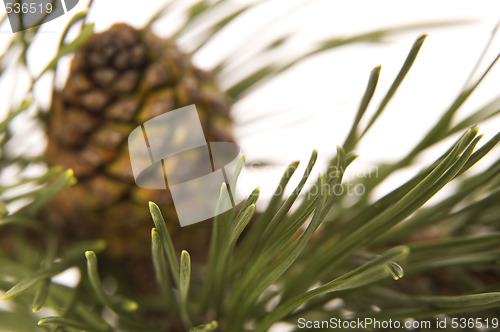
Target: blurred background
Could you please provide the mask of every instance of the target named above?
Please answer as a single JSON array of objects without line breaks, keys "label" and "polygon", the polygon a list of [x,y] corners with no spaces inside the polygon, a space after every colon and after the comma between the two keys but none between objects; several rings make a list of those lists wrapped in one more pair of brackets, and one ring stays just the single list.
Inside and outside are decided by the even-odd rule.
[{"label": "blurred background", "polygon": [[[500,2],[496,0],[464,1],[451,0],[410,2],[393,0],[323,1],[251,1],[233,0],[199,19],[198,30],[194,29],[177,40],[184,52],[194,52],[193,61],[198,67],[209,70],[225,59],[229,64],[218,78],[223,90],[263,65],[287,60],[314,49],[323,39],[346,38],[376,30],[414,26],[389,34],[376,43],[354,43],[316,54],[294,65],[279,75],[258,86],[236,102],[232,109],[235,137],[247,159],[246,175],[239,184],[243,193],[260,186],[262,195],[257,208],[266,207],[265,202],[272,194],[287,164],[295,160],[302,160],[301,173],[313,149],[318,149],[319,157],[315,172],[323,171],[338,146],[344,142],[366,87],[370,71],[377,65],[383,66],[376,92],[367,112],[373,114],[395,78],[416,38],[426,32],[428,36],[409,74],[384,112],[356,149],[359,157],[346,174],[348,179],[364,176],[382,162],[396,160],[410,150],[437,121],[468,80],[500,19]],[[88,22],[95,22],[95,32],[104,31],[116,22],[123,22],[142,28],[168,1],[147,0],[135,1],[95,0],[88,17]],[[88,1],[81,1],[70,13],[43,25],[28,55],[28,63],[33,76],[37,76],[54,57],[64,28],[75,13],[87,7]],[[45,147],[45,136],[31,112],[25,112],[12,122],[17,134],[9,143],[9,154],[33,156],[41,154]],[[458,113],[457,121],[493,100],[497,100],[496,109],[500,109],[500,66],[496,65]],[[27,73],[8,67],[0,82],[0,120],[6,115],[7,106],[22,100],[28,88]],[[427,150],[414,165],[391,175],[377,190],[375,195],[385,194],[406,180],[424,165],[440,156],[456,139],[456,135]],[[152,26],[158,35],[169,38],[186,20],[185,9],[197,1],[180,1]],[[229,11],[236,11],[250,3],[257,4],[212,37],[208,43],[200,45],[204,25]],[[46,74],[35,86],[36,100],[44,110],[50,108],[53,88],[51,74]],[[500,52],[500,37],[496,35],[476,72],[482,73]],[[500,130],[498,116],[480,125],[480,133],[485,134],[481,142],[485,142]],[[14,36],[6,19],[0,26],[0,51],[2,55]],[[71,60],[69,56],[62,59],[55,80],[55,89],[64,86]],[[19,169],[7,168],[0,171],[0,183],[9,184],[18,173]],[[472,173],[485,169],[498,154],[498,146]],[[264,52],[268,42],[277,39],[282,41],[280,47]],[[22,171],[40,173],[44,166],[40,165]],[[427,204],[431,204],[448,193],[446,188]],[[287,188],[294,188],[293,181]]]},{"label": "blurred background", "polygon": [[[373,113],[397,74],[415,39],[424,32],[429,34],[411,71],[379,120],[358,147],[359,158],[346,175],[352,177],[362,176],[380,162],[394,159],[410,149],[437,120],[465,83],[488,41],[500,17],[500,2],[492,0],[470,2],[453,0],[405,2],[395,0],[375,1],[229,1],[211,16],[256,2],[255,7],[230,24],[194,53],[193,61],[198,66],[208,70],[230,55],[231,64],[219,78],[221,87],[228,87],[245,74],[266,63],[280,61],[314,48],[319,41],[334,37],[347,37],[374,30],[421,24],[423,26],[390,34],[377,43],[356,43],[320,53],[296,64],[278,76],[257,87],[234,105],[232,112],[235,123],[234,132],[238,143],[247,157],[247,176],[240,182],[241,188],[251,189],[260,186],[263,198],[270,196],[287,164],[294,160],[306,161],[313,149],[318,149],[320,157],[316,172],[323,170],[338,145],[342,144],[348,132],[373,67],[381,65],[382,69],[378,87],[368,111]],[[131,1],[109,1],[95,0],[87,21],[95,22],[95,31],[103,31],[116,22],[125,22],[138,27],[143,26],[167,2],[153,0]],[[54,56],[62,31],[72,16],[87,6],[87,1],[81,0],[77,7],[68,14],[43,25],[28,58],[32,73],[38,74]],[[16,153],[39,154],[44,148],[44,135],[26,115],[16,119],[22,134],[9,145]],[[461,118],[499,95],[500,69],[497,65],[458,113]],[[0,82],[0,119],[5,113],[5,104],[23,97],[26,74],[13,71]],[[159,36],[170,36],[184,21],[183,10],[195,1],[179,1],[168,14],[155,23],[154,30]],[[52,88],[50,75],[46,75],[34,88],[42,107],[49,108]],[[418,164],[410,169],[392,175],[379,190],[380,195],[405,180],[419,168]],[[178,41],[185,52],[198,48],[200,31],[193,30]],[[2,52],[14,36],[6,20],[0,27],[0,48]],[[500,128],[498,118],[480,125],[480,132],[485,134],[484,142]],[[489,65],[500,49],[500,37],[495,39],[478,72]],[[423,154],[421,161],[435,160],[455,137]],[[63,87],[71,56],[61,62],[55,82],[57,87]],[[279,50],[257,55],[269,39],[284,38]],[[217,17],[200,17],[200,27]],[[3,171],[0,181],[9,181],[11,173]]]}]

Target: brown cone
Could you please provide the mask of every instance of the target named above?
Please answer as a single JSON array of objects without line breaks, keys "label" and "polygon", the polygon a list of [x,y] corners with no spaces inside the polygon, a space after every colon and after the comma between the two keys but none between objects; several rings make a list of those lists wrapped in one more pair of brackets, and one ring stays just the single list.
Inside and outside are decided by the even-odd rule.
[{"label": "brown cone", "polygon": [[106,31],[93,36],[75,53],[66,87],[54,94],[52,111],[48,123],[48,144],[46,155],[50,165],[58,165],[73,169],[79,183],[59,193],[46,209],[45,214],[48,220],[60,230],[65,241],[98,238],[106,239],[108,245],[106,255],[129,276],[136,288],[151,289],[150,241],[151,229],[154,225],[148,210],[148,200],[157,203],[162,210],[176,248],[188,250],[195,261],[203,259],[207,251],[211,222],[205,222],[186,227],[180,228],[170,194],[165,190],[152,190],[142,189],[135,185],[128,152],[127,139],[132,130],[147,120],[171,110],[192,104],[196,105],[207,141],[232,141],[229,105],[223,93],[219,91],[211,74],[194,67],[189,57],[181,52],[172,40],[158,38],[148,29],[138,30],[124,24],[116,24]]}]

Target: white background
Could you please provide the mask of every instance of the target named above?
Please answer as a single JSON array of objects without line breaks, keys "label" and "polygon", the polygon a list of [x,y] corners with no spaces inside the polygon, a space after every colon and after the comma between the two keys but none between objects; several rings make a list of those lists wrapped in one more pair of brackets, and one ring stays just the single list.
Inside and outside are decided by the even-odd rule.
[{"label": "white background", "polygon": [[[382,71],[377,90],[366,117],[373,112],[397,73],[415,39],[424,32],[429,34],[411,71],[384,113],[357,149],[360,157],[350,170],[352,176],[358,175],[382,160],[393,160],[409,150],[436,121],[462,87],[488,40],[495,25],[500,18],[500,1],[401,1],[387,0],[380,1],[263,1],[235,24],[230,26],[194,55],[193,61],[201,67],[209,69],[227,54],[234,54],[234,68],[224,75],[220,85],[226,86],[240,73],[250,70],[263,59],[253,55],[264,39],[285,33],[291,35],[285,52],[276,55],[277,60],[308,48],[321,38],[342,37],[377,29],[416,23],[460,21],[468,22],[444,27],[428,27],[393,35],[376,44],[358,43],[322,53],[298,64],[284,74],[262,86],[234,106],[235,134],[249,162],[268,161],[279,165],[260,170],[250,169],[247,180],[242,181],[242,185],[249,188],[260,186],[264,196],[271,193],[285,165],[294,160],[301,160],[304,165],[312,150],[317,148],[320,156],[317,171],[321,170],[338,145],[342,144],[365,88],[370,70],[381,63]],[[100,32],[116,22],[126,22],[139,27],[145,24],[151,16],[165,2],[152,0],[132,1],[96,0],[88,20],[96,23],[95,29]],[[68,14],[44,25],[35,46],[29,56],[32,71],[37,74],[54,55],[61,31],[71,16],[85,7],[85,1],[80,1],[79,5]],[[499,94],[500,71],[498,65],[459,113],[460,118]],[[155,25],[155,32],[166,37],[183,21],[178,9]],[[14,91],[22,96],[22,89],[14,88],[11,80],[2,80],[0,87],[0,101],[5,102]],[[48,77],[38,85],[36,90],[40,99],[48,106],[51,86]],[[500,127],[496,121],[480,126],[486,142]],[[387,191],[415,171],[410,170],[394,176],[381,191]],[[5,22],[0,28],[0,46],[4,47],[13,36]],[[424,161],[434,159],[450,144],[451,140],[425,154]],[[497,38],[482,67],[486,67],[500,50],[500,38]],[[178,41],[185,50],[190,50],[192,44],[189,36]],[[26,137],[23,143],[43,141],[43,135],[31,134],[32,138]],[[44,145],[28,143],[24,150],[41,151]],[[232,1],[233,6],[240,6],[250,1]],[[60,70],[59,85],[64,83],[64,70]],[[23,142],[18,140],[19,150]]]}]

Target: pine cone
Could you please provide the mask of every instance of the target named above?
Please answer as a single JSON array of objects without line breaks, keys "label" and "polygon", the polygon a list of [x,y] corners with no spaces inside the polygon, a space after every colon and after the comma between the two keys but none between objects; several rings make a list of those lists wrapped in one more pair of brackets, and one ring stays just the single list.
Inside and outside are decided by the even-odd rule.
[{"label": "pine cone", "polygon": [[187,55],[183,54],[172,40],[159,38],[148,29],[137,30],[125,24],[116,24],[106,31],[93,36],[75,53],[66,87],[54,93],[52,110],[48,124],[48,145],[46,153],[49,164],[73,169],[78,180],[78,184],[59,193],[45,211],[48,220],[60,230],[63,238],[71,241],[92,238],[102,238],[108,241],[107,254],[113,261],[123,265],[136,285],[147,281],[142,279],[144,275],[152,275],[151,271],[141,271],[150,260],[150,232],[153,225],[148,208],[148,201],[153,201],[160,206],[177,249],[187,249],[195,259],[202,257],[207,250],[210,233],[210,223],[200,223],[183,228],[179,226],[170,193],[166,190],[147,190],[136,186],[133,178],[127,143],[128,136],[134,128],[146,121],[168,111],[192,104],[196,105],[207,141],[233,141],[228,103],[224,94],[219,91],[211,74],[196,68]]}]

